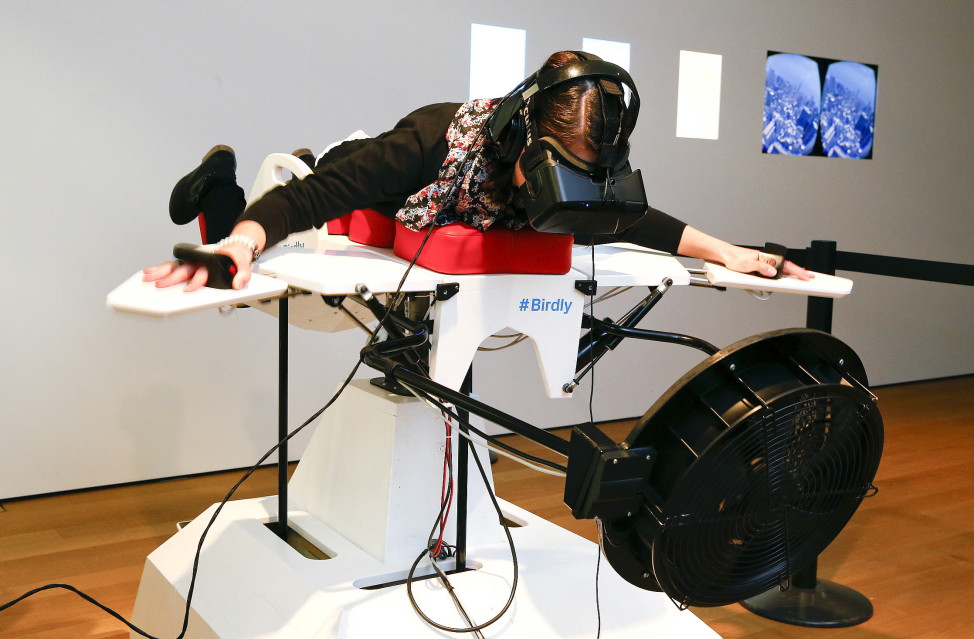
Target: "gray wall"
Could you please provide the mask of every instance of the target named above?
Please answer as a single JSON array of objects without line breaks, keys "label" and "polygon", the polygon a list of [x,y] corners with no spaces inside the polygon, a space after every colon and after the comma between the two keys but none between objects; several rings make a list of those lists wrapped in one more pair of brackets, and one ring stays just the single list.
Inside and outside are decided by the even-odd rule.
[{"label": "gray wall", "polygon": [[[713,234],[744,244],[773,240],[800,247],[815,239],[835,239],[844,250],[971,263],[972,221],[972,25],[974,6],[964,0],[919,3],[908,0],[575,1],[464,3],[441,1],[407,3],[362,1],[357,3],[307,2],[53,2],[5,3],[0,22],[0,187],[3,193],[4,241],[0,472],[0,498],[250,465],[275,440],[275,321],[253,310],[155,321],[107,311],[104,295],[140,267],[163,260],[174,242],[194,239],[195,229],[171,225],[165,209],[171,187],[215,142],[234,145],[240,162],[238,176],[247,191],[264,154],[307,146],[319,148],[357,128],[379,133],[410,109],[431,102],[466,98],[470,22],[526,28],[530,68],[555,49],[579,47],[583,36],[632,42],[632,69],[644,103],[633,154],[634,165],[644,168],[652,203]],[[837,303],[834,332],[860,352],[875,384],[972,373],[974,294],[966,288],[856,275],[854,295]],[[878,64],[879,93],[874,160],[864,162],[768,156],[759,153],[764,56],[769,49]],[[690,289],[672,291],[646,325],[688,332],[722,345],[762,330],[804,324],[804,300],[780,295],[762,304],[743,294]],[[595,419],[637,416],[699,358],[674,346],[631,344],[608,355],[596,378]],[[484,398],[539,425],[574,424],[588,418],[587,400],[544,400],[530,346],[477,357],[476,386]],[[358,334],[324,335],[292,331],[292,421],[297,424],[325,401],[356,359]],[[677,64],[681,48],[724,55],[720,141],[675,139]],[[608,316],[637,299],[633,293],[598,310]],[[512,368],[525,380],[511,388]]]}]

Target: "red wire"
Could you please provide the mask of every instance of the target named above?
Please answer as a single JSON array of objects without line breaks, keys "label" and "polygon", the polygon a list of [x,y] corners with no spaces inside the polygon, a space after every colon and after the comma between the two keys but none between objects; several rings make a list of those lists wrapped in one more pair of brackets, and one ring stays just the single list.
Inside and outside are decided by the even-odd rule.
[{"label": "red wire", "polygon": [[431,551],[432,557],[438,557],[442,551],[444,537],[449,513],[452,507],[453,493],[452,487],[453,483],[449,471],[452,461],[452,428],[449,419],[444,420],[446,436],[445,441],[444,462],[442,474],[441,493],[441,510],[443,514],[440,520],[440,532],[436,544]]}]

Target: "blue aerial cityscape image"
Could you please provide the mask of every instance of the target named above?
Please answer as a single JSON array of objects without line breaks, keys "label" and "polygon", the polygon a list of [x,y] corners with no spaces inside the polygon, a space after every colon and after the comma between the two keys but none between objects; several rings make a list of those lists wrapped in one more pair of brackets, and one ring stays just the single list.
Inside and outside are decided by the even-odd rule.
[{"label": "blue aerial cityscape image", "polygon": [[763,152],[771,154],[810,155],[862,159],[872,157],[877,85],[875,67],[855,62],[829,60],[794,54],[769,52],[766,65],[765,92],[763,115]]},{"label": "blue aerial cityscape image", "polygon": [[764,152],[792,155],[807,155],[812,152],[817,138],[821,104],[821,81],[817,64],[808,57],[794,54],[781,53],[768,56],[767,61],[764,112]]},{"label": "blue aerial cityscape image", "polygon": [[876,93],[876,74],[874,70],[862,64],[854,62],[836,62],[829,65],[825,76],[821,116],[821,135],[824,154],[831,157],[840,157],[861,159],[869,156],[872,149]]}]

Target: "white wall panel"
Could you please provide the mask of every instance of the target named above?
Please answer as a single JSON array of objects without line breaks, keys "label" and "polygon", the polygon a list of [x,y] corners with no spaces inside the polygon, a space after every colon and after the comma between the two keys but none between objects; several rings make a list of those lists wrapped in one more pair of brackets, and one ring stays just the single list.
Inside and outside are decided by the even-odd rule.
[{"label": "white wall panel", "polygon": [[[631,43],[631,64],[643,103],[631,161],[643,170],[651,203],[707,231],[743,244],[773,240],[799,247],[814,239],[835,239],[844,250],[971,263],[974,231],[970,112],[974,5],[964,0],[918,3],[907,0],[743,0],[739,2],[622,0],[592,11],[592,2],[498,0],[486,6],[437,0],[417,3],[375,2],[344,3],[231,1],[144,3],[104,0],[92,3],[44,1],[6,4],[0,24],[0,188],[4,226],[3,329],[0,333],[0,498],[250,465],[273,441],[276,425],[276,324],[266,315],[245,311],[156,322],[115,314],[105,308],[105,294],[141,266],[166,259],[173,243],[193,239],[194,229],[172,225],[165,210],[171,187],[215,143],[237,149],[240,181],[247,190],[266,153],[322,146],[359,128],[376,134],[418,105],[467,97],[472,22],[525,30],[528,73],[553,50],[577,48],[583,36]],[[969,288],[856,276],[854,295],[836,303],[835,332],[860,352],[876,384],[972,373],[974,296]],[[879,88],[874,159],[865,161],[765,156],[760,153],[764,63],[768,49],[878,64]],[[646,325],[689,332],[721,345],[761,330],[804,324],[801,301],[781,295],[761,304],[743,295],[696,290],[671,291]],[[596,420],[638,415],[699,358],[669,345],[631,344],[608,355],[596,375]],[[587,418],[587,401],[544,400],[529,346],[477,358],[476,384],[482,397],[537,424],[575,424]],[[295,425],[324,402],[355,361],[361,341],[357,334],[321,335],[292,331],[292,421]],[[723,56],[720,140],[710,141],[674,137],[680,50],[709,52]],[[615,300],[597,313],[616,315],[625,300]]]}]

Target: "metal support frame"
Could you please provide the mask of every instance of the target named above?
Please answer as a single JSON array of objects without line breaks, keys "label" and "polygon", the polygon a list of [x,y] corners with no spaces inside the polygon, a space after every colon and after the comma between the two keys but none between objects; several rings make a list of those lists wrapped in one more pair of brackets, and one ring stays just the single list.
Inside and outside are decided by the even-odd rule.
[{"label": "metal support frame", "polygon": [[[403,356],[426,343],[428,332],[424,325],[387,308],[362,287],[358,292],[393,339],[365,347],[360,354],[363,362],[384,374],[389,385],[393,386],[400,383],[451,403],[465,413],[475,414],[512,432],[523,436],[554,452],[567,457],[569,450],[568,442],[540,428],[471,398],[472,379],[470,370],[459,392],[431,380],[422,366],[415,370],[417,363],[422,364],[422,358]],[[627,337],[678,344],[702,350],[710,355],[720,350],[715,346],[697,337],[659,331],[642,330],[635,327],[659,301],[673,283],[668,278],[657,287],[653,287],[649,295],[627,312],[619,322],[589,318],[590,333],[580,338],[577,365],[579,379],[608,351],[612,349]],[[464,447],[460,448],[458,463],[464,463]],[[465,469],[458,466],[458,473],[463,477]]]},{"label": "metal support frame", "polygon": [[[668,277],[657,287],[652,287],[650,294],[631,309],[617,322],[607,319],[603,321],[588,315],[583,318],[590,331],[579,339],[575,378],[564,385],[563,390],[568,393],[573,392],[583,378],[608,351],[613,349],[626,337],[683,345],[701,350],[709,355],[716,353],[719,349],[706,341],[692,336],[675,333],[642,329],[636,329],[637,325],[660,300],[673,283]],[[581,283],[596,282],[579,280],[575,288]]]}]

